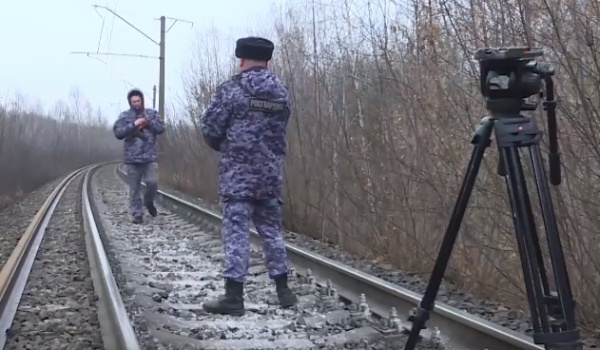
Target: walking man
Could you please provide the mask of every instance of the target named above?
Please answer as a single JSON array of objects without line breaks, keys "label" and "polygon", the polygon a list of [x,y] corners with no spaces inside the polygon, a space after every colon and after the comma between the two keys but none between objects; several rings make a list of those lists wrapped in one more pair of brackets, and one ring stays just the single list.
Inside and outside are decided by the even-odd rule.
[{"label": "walking man", "polygon": [[128,92],[127,97],[130,109],[122,112],[113,126],[113,131],[116,138],[124,141],[124,162],[127,167],[127,181],[129,189],[130,210],[134,223],[139,224],[143,223],[143,213],[142,200],[140,196],[141,182],[143,177],[146,187],[143,203],[151,216],[155,217],[157,213],[154,203],[154,197],[158,188],[157,180],[158,162],[156,143],[157,136],[163,133],[165,128],[156,110],[144,108],[144,95],[140,90],[134,89]]},{"label": "walking man", "polygon": [[218,87],[201,119],[201,131],[205,143],[214,150],[220,152],[219,169],[219,193],[223,205],[222,236],[225,256],[224,273],[226,293],[215,300],[205,302],[203,307],[206,312],[240,316],[244,314],[243,286],[249,265],[249,224],[252,220],[262,240],[270,277],[274,280],[280,305],[285,308],[295,305],[298,299],[290,290],[287,282],[288,264],[285,246],[281,231],[281,204],[283,163],[286,149],[286,129],[290,115],[288,90],[276,75],[266,67],[275,47],[271,41],[256,36],[237,40],[235,54],[239,61],[239,73]]}]

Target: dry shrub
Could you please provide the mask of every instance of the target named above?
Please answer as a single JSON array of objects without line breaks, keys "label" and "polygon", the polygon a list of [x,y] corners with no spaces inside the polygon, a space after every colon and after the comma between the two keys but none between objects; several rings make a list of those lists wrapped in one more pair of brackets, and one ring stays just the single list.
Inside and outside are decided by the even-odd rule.
[{"label": "dry shrub", "polygon": [[28,108],[22,95],[16,95],[13,101],[0,106],[0,209],[27,193],[52,180],[82,166],[93,163],[119,159],[121,146],[112,133],[112,125],[106,122],[98,110],[95,114],[89,103],[78,91],[74,89],[69,106],[63,101],[57,101],[51,117],[38,108]]}]

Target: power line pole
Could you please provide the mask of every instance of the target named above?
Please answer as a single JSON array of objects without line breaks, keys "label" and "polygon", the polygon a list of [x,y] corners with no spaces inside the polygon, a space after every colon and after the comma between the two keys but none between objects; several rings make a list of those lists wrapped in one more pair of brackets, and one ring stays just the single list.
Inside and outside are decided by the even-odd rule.
[{"label": "power line pole", "polygon": [[160,45],[159,80],[159,114],[161,117],[164,124],[165,116],[164,111],[165,107],[164,103],[165,97],[165,50],[166,24],[166,20],[165,16],[160,16]]},{"label": "power line pole", "polygon": [[[165,71],[165,59],[166,49],[165,45],[166,33],[179,21],[189,23],[193,26],[193,22],[175,18],[168,18],[174,20],[173,24],[166,30],[166,21],[167,17],[163,16],[160,17],[160,41],[158,42],[108,7],[99,5],[92,5],[93,7],[105,9],[120,19],[155,44],[159,46],[159,57],[152,56],[133,54],[102,52],[70,52],[73,54],[85,54],[89,57],[92,55],[109,55],[122,56],[159,59],[159,108],[158,112],[162,121],[165,122],[165,90],[166,86]],[[154,99],[156,94],[156,86],[154,86]],[[153,109],[155,104],[153,98]]]},{"label": "power line pole", "polygon": [[153,88],[153,109],[155,109],[156,91],[157,93],[156,85],[154,85]]}]

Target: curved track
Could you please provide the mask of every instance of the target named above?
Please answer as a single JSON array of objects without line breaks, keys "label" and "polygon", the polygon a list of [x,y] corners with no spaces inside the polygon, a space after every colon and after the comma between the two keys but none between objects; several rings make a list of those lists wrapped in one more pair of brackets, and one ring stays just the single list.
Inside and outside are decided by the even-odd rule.
[{"label": "curved track", "polygon": [[[202,302],[223,293],[223,281],[221,275],[222,248],[217,224],[198,214],[188,215],[181,206],[174,208],[157,203],[160,215],[156,218],[146,217],[143,225],[132,224],[129,217],[126,186],[118,177],[113,167],[107,167],[98,171],[92,190],[104,242],[116,277],[142,348],[149,349],[177,348],[212,349],[327,349],[352,348],[395,349],[394,331],[386,337],[369,322],[369,312],[367,303],[350,305],[340,300],[334,286],[316,287],[312,279],[294,275],[290,279],[290,285],[301,299],[297,307],[286,310],[280,309],[277,304],[274,285],[268,277],[260,247],[252,246],[249,280],[245,287],[247,314],[241,317],[211,315],[202,311]],[[432,348],[424,345],[418,349]]]},{"label": "curved track", "polygon": [[90,197],[91,185],[91,177],[99,167],[95,166],[92,170],[86,173],[83,184],[82,197],[82,214],[84,223],[86,246],[94,285],[99,301],[99,319],[103,338],[106,349],[120,349],[137,350],[141,349],[134,331],[132,327],[118,287],[112,272],[108,258],[105,251],[94,215],[92,201]]},{"label": "curved track", "polygon": [[[219,272],[222,257],[219,233],[221,216],[162,190],[157,202],[160,214],[157,218],[147,218],[143,225],[134,225],[129,221],[126,186],[121,180],[125,173],[117,166],[104,163],[82,168],[70,174],[60,182],[36,214],[0,273],[0,347],[6,343],[6,331],[10,327],[47,225],[64,191],[74,178],[85,173],[81,205],[86,245],[94,287],[98,297],[98,316],[106,349],[322,349],[345,348],[368,349],[402,349],[406,338],[402,330],[411,325],[405,322],[407,316],[420,300],[421,295],[289,243],[287,248],[294,271],[289,282],[300,299],[298,306],[290,310],[281,310],[276,305],[274,289],[263,266],[260,241],[256,232],[252,229],[251,241],[252,249],[251,276],[245,291],[249,313],[238,318],[205,314],[201,308],[202,301],[223,292],[222,279]],[[427,326],[435,331],[424,330],[418,349],[493,350],[526,349],[543,349],[526,336],[450,306],[438,303]]]},{"label": "curved track", "polygon": [[11,326],[30,272],[39,247],[44,235],[45,230],[56,207],[64,192],[70,183],[79,175],[91,167],[87,166],[79,169],[66,176],[56,187],[33,218],[31,222],[24,233],[0,272],[0,346],[3,348],[7,340],[7,331]]},{"label": "curved track", "polygon": [[[304,278],[309,273],[319,287],[332,283],[340,297],[356,305],[360,305],[362,296],[366,296],[366,301],[375,318],[390,321],[390,315],[396,328],[409,328],[411,324],[405,323],[406,317],[419,302],[421,295],[345,265],[313,253],[287,242],[287,248],[290,259],[297,273]],[[533,343],[531,338],[523,334],[497,325],[481,318],[444,304],[437,303],[427,326],[435,332],[425,330],[421,332],[430,347],[442,346],[448,349],[480,349],[497,350],[520,349],[526,350],[543,349],[542,347]],[[189,218],[196,218],[201,221],[208,221],[218,227],[221,219],[219,215],[159,189],[161,204],[185,214]],[[260,242],[257,232],[252,230],[252,245],[259,248]],[[401,349],[403,345],[403,336],[397,335],[396,348]],[[118,172],[122,178],[126,174],[119,167]],[[394,332],[391,326],[382,332]]]}]

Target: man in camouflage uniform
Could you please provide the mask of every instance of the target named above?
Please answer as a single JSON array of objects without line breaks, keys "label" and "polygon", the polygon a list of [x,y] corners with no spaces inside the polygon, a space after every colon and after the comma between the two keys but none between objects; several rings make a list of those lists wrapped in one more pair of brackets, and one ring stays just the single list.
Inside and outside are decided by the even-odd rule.
[{"label": "man in camouflage uniform", "polygon": [[203,307],[207,312],[234,315],[244,315],[243,286],[249,265],[249,225],[251,218],[262,240],[270,277],[274,280],[280,305],[285,308],[295,305],[297,299],[287,285],[288,264],[285,245],[281,231],[281,204],[283,163],[286,149],[286,129],[290,115],[288,90],[275,74],[266,67],[275,47],[272,42],[262,38],[250,37],[238,39],[235,54],[239,60],[239,73],[219,86],[211,99],[201,121],[201,133],[206,144],[220,153],[219,170],[219,193],[222,199],[223,210],[222,233],[225,257],[224,274],[226,293],[215,300],[205,302]]},{"label": "man in camouflage uniform", "polygon": [[140,90],[134,89],[127,94],[128,102],[131,108],[121,113],[113,126],[113,131],[116,138],[124,141],[124,162],[127,167],[127,179],[129,191],[130,210],[134,223],[139,224],[143,223],[143,210],[140,195],[142,177],[146,184],[146,189],[143,202],[151,216],[155,217],[158,214],[153,202],[158,187],[157,183],[158,159],[156,143],[157,136],[163,133],[165,128],[156,110],[144,108],[144,95]]}]

